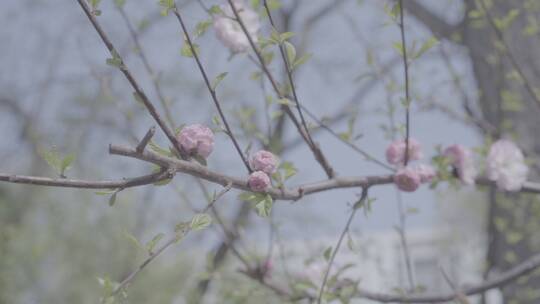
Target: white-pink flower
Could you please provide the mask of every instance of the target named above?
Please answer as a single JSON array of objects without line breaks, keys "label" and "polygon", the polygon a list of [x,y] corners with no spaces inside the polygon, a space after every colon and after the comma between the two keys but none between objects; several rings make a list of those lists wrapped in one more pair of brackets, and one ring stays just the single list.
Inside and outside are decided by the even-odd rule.
[{"label": "white-pink flower", "polygon": [[[229,4],[221,4],[222,15],[215,16],[213,24],[218,39],[228,48],[234,53],[245,52],[251,47],[248,39],[242,29],[240,25],[236,20],[233,10]],[[234,5],[240,17],[254,43],[258,41],[257,35],[261,26],[259,18],[259,15],[241,0],[234,0]]]},{"label": "white-pink flower", "polygon": [[459,144],[455,144],[450,146],[445,149],[443,153],[446,157],[450,159],[452,165],[455,169],[460,180],[465,184],[470,185],[474,184],[478,172],[475,166],[474,160],[472,156],[472,152],[467,148]]},{"label": "white-pink flower", "polygon": [[414,168],[419,175],[420,177],[421,183],[428,183],[432,181],[436,176],[437,174],[435,170],[431,165],[424,164],[420,164],[414,167]]},{"label": "white-pink flower", "polygon": [[421,183],[421,177],[417,170],[408,167],[404,167],[399,169],[394,176],[394,182],[399,189],[406,192],[413,192],[417,190]]},{"label": "white-pink flower", "polygon": [[270,187],[271,183],[270,179],[268,175],[262,171],[256,171],[252,173],[251,173],[248,179],[248,184],[251,190],[255,191],[256,192],[263,192],[267,190]]},{"label": "white-pink flower", "polygon": [[252,170],[258,171],[262,171],[270,175],[276,171],[279,162],[277,157],[272,153],[268,151],[264,150],[261,150],[252,155],[251,162],[250,162]]},{"label": "white-pink flower", "polygon": [[210,155],[213,149],[214,143],[214,135],[211,129],[203,125],[199,124],[194,124],[183,127],[177,137],[182,149],[191,155],[197,155],[206,158]]},{"label": "white-pink flower", "polygon": [[497,186],[501,189],[508,191],[516,191],[520,190],[523,184],[527,180],[528,170],[523,153],[516,144],[509,140],[501,139],[494,143],[490,149],[487,158],[487,174],[489,179],[496,182]]},{"label": "white-pink flower", "polygon": [[[406,144],[405,140],[395,140],[387,147],[386,152],[386,158],[389,163],[395,165],[404,165],[405,159]],[[414,139],[410,138],[409,140],[408,155],[408,161],[418,160],[424,157],[423,156],[422,149],[420,143]]]}]

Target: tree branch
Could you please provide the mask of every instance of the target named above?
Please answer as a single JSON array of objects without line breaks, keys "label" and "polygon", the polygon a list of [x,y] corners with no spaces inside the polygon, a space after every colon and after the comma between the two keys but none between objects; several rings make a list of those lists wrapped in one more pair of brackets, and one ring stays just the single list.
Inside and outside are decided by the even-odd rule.
[{"label": "tree branch", "polygon": [[[537,269],[540,265],[540,254],[537,254],[496,277],[479,284],[466,287],[456,288],[461,291],[461,294],[468,296],[478,294],[494,288],[499,288],[514,281],[520,277],[525,275]],[[358,297],[364,298],[384,303],[391,303],[395,302],[406,303],[426,303],[443,302],[455,300],[457,296],[455,292],[440,294],[430,294],[414,296],[395,295],[380,293],[376,293],[363,290],[359,290],[357,294]]]},{"label": "tree branch", "polygon": [[91,189],[122,189],[146,185],[152,184],[163,180],[171,178],[171,174],[166,171],[160,171],[160,172],[133,178],[125,178],[117,181],[111,180],[95,181],[75,179],[58,178],[38,177],[36,176],[14,175],[0,173],[0,181],[13,183],[44,186]]},{"label": "tree branch", "polygon": [[97,20],[84,0],[77,0],[83,10],[105,45],[109,51],[112,57],[120,60],[119,68],[133,88],[137,97],[144,105],[178,152],[184,158],[186,158],[185,154],[182,149],[173,132],[163,120],[155,107],[146,95],[133,76],[125,64],[121,56],[116,49],[113,44],[99,24]]},{"label": "tree branch", "polygon": [[453,33],[459,30],[460,24],[456,25],[452,25],[448,23],[439,17],[422,5],[416,0],[408,0],[403,2],[403,8],[404,8],[419,21],[431,30],[433,34],[439,38],[449,39]]},{"label": "tree branch", "polygon": [[[259,61],[260,66],[270,83],[277,96],[281,99],[285,97],[281,92],[276,81],[270,72],[258,48],[255,44],[239,14],[233,0],[228,0],[230,6],[235,16],[235,19],[239,24],[250,44]],[[334,171],[330,165],[322,152],[316,143],[311,142],[306,134],[306,132],[292,112],[289,106],[283,105],[285,112],[291,119],[301,136],[302,136],[313,153],[316,159],[320,164],[329,178],[334,177]]]},{"label": "tree branch", "polygon": [[216,93],[215,89],[211,84],[206,72],[201,62],[197,51],[193,44],[186,26],[176,6],[176,4],[172,10],[181,26],[185,39],[189,46],[192,54],[201,73],[205,83],[208,89],[222,121],[226,129],[228,135],[232,141],[234,146],[242,160],[247,170],[248,170],[251,174],[252,170],[230,127],[225,116],[218,99]]}]

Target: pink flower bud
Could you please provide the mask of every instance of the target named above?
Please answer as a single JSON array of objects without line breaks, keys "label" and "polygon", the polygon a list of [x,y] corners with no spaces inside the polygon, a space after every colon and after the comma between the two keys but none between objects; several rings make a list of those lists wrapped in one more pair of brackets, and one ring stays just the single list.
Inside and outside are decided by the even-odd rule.
[{"label": "pink flower bud", "polygon": [[278,164],[278,160],[276,156],[272,153],[264,150],[260,150],[254,154],[251,160],[251,165],[252,169],[258,171],[262,171],[270,175],[276,171]]},{"label": "pink flower bud", "polygon": [[472,156],[472,152],[467,148],[457,144],[455,144],[445,149],[443,154],[450,159],[452,165],[455,169],[460,180],[465,184],[470,185],[474,184],[477,175],[477,171]]},{"label": "pink flower bud", "polygon": [[522,185],[526,182],[529,169],[525,163],[524,155],[517,145],[509,140],[501,139],[494,143],[490,149],[487,158],[487,173],[489,180],[496,181],[498,188],[508,191],[517,191],[521,189]]},{"label": "pink flower bud", "polygon": [[193,124],[183,127],[179,134],[177,138],[182,148],[187,152],[192,155],[197,155],[206,158],[210,155],[213,149],[214,143],[214,135],[211,129],[203,125],[199,124]]},{"label": "pink flower bud", "polygon": [[[406,144],[405,140],[396,140],[390,144],[386,150],[386,156],[387,160],[390,164],[397,165],[404,165],[405,160],[405,156]],[[410,161],[415,160],[420,160],[423,156],[420,143],[414,139],[410,138],[409,141],[408,158]]]},{"label": "pink flower bud", "polygon": [[251,190],[255,191],[256,192],[263,192],[267,190],[270,186],[271,182],[269,176],[265,173],[262,171],[256,171],[252,173],[251,173],[248,179],[248,184]]},{"label": "pink flower bud", "polygon": [[420,164],[414,168],[419,175],[420,177],[421,183],[428,183],[432,181],[436,176],[437,175],[435,169],[430,165],[424,164]]},{"label": "pink flower bud", "polygon": [[407,167],[403,168],[400,168],[394,176],[394,182],[399,189],[406,192],[413,192],[418,189],[421,183],[421,178],[419,173],[414,169]]}]

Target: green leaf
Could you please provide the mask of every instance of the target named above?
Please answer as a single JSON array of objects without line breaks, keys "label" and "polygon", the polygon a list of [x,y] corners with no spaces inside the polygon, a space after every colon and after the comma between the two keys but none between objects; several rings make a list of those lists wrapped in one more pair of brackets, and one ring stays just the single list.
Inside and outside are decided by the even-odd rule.
[{"label": "green leaf", "polygon": [[[181,55],[185,57],[189,57],[190,58],[194,56],[191,46],[190,47],[189,43],[185,42],[181,50]],[[193,43],[193,49],[194,49],[196,54],[199,54],[199,47],[197,44]]]},{"label": "green leaf", "polygon": [[97,195],[109,195],[114,193],[118,191],[118,189],[109,189],[111,190],[97,191],[94,193]]},{"label": "green leaf", "polygon": [[138,93],[137,92],[133,92],[133,96],[135,100],[143,105],[144,105],[144,102],[142,96]]},{"label": "green leaf", "polygon": [[109,199],[108,203],[111,208],[115,204],[118,192],[119,191],[115,191],[111,196]]},{"label": "green leaf", "polygon": [[263,55],[263,60],[266,65],[270,65],[273,60],[274,56],[274,53],[272,52],[264,52]]},{"label": "green leaf", "polygon": [[212,219],[209,215],[205,213],[201,213],[194,216],[191,222],[190,227],[193,231],[201,230],[207,227],[212,224]]},{"label": "green leaf", "polygon": [[295,168],[293,163],[286,161],[285,161],[281,163],[280,167],[284,172],[284,177],[282,177],[286,180],[295,175],[296,175],[297,171],[297,169]]},{"label": "green leaf", "polygon": [[175,5],[175,1],[173,0],[160,0],[159,3],[159,5],[163,8],[161,12],[161,15],[166,16],[168,15],[169,10],[174,9]]},{"label": "green leaf", "polygon": [[97,280],[99,284],[103,289],[103,294],[107,297],[111,295],[114,289],[113,283],[112,282],[108,277],[102,278],[98,277]]},{"label": "green leaf", "polygon": [[284,42],[289,39],[295,35],[295,33],[291,32],[284,32],[279,35],[280,41]]},{"label": "green leaf", "polygon": [[106,59],[106,63],[111,66],[119,68],[121,68],[123,64],[122,60],[119,54],[115,51],[113,51],[112,54],[112,58],[110,58]]},{"label": "green leaf", "polygon": [[324,257],[326,261],[329,261],[330,258],[332,253],[332,246],[331,246],[327,248],[326,248],[323,253],[323,257]]},{"label": "green leaf", "polygon": [[434,37],[432,37],[423,43],[423,44],[417,53],[416,53],[414,57],[417,58],[419,57],[432,48],[432,47],[438,43],[438,40]]},{"label": "green leaf", "polygon": [[281,98],[277,100],[278,104],[289,106],[293,106],[294,104],[287,98]]},{"label": "green leaf", "polygon": [[198,155],[193,155],[193,159],[197,161],[201,165],[206,167],[207,165],[207,160],[205,158]]},{"label": "green leaf", "polygon": [[294,45],[287,41],[285,41],[284,44],[287,56],[288,62],[290,63],[294,63],[296,58],[296,50],[294,46]]},{"label": "green leaf", "polygon": [[61,172],[61,164],[62,162],[59,154],[55,147],[53,146],[50,150],[46,151],[42,151],[40,152],[41,156],[47,163],[50,167],[59,173]]},{"label": "green leaf", "polygon": [[302,65],[308,61],[312,56],[312,54],[305,54],[296,60],[293,64],[291,69],[294,69]]},{"label": "green leaf", "polygon": [[70,166],[75,159],[75,155],[74,154],[70,154],[66,156],[62,159],[60,170],[61,168],[61,175],[64,176],[65,171],[67,171],[70,167]]},{"label": "green leaf", "polygon": [[121,8],[125,5],[126,1],[127,0],[114,0],[114,2],[117,7]]},{"label": "green leaf", "polygon": [[211,85],[212,89],[215,90],[216,88],[222,80],[226,77],[228,73],[226,72],[222,72],[224,73],[219,74],[214,80]]},{"label": "green leaf", "polygon": [[223,13],[219,5],[212,5],[209,9],[209,13],[213,15],[217,14],[221,14]]},{"label": "green leaf", "polygon": [[258,215],[262,217],[267,217],[270,215],[273,204],[273,200],[271,196],[268,194],[264,196],[264,199],[256,203],[255,207]]},{"label": "green leaf", "polygon": [[394,42],[392,45],[395,50],[403,57],[404,55],[404,51],[403,44],[400,42]]},{"label": "green leaf", "polygon": [[212,23],[212,20],[206,20],[198,23],[197,23],[195,31],[195,37],[199,37],[205,34],[209,27]]},{"label": "green leaf", "polygon": [[165,235],[164,233],[159,233],[153,237],[146,245],[145,247],[149,254],[151,255],[153,254],[153,250],[155,247],[159,242]]},{"label": "green leaf", "polygon": [[152,141],[150,141],[148,145],[151,150],[163,156],[169,157],[173,156],[170,151],[163,148],[162,148]]},{"label": "green leaf", "polygon": [[98,11],[97,9],[101,1],[102,0],[90,0],[90,4],[92,8],[92,9],[94,12]]},{"label": "green leaf", "polygon": [[145,250],[145,247],[140,243],[136,237],[126,231],[123,232],[124,237],[130,241],[136,248],[140,249]]},{"label": "green leaf", "polygon": [[169,184],[172,180],[172,178],[169,178],[165,179],[158,181],[152,184],[155,186],[164,186]]},{"label": "green leaf", "polygon": [[268,0],[267,3],[268,5],[270,10],[275,10],[280,8],[281,6],[281,2],[278,0]]}]

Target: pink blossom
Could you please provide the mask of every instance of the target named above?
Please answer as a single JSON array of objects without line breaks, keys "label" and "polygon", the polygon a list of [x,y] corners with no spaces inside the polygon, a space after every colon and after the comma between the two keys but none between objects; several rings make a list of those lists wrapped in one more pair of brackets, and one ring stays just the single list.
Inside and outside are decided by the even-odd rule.
[{"label": "pink blossom", "polygon": [[523,184],[527,180],[528,168],[525,162],[524,155],[517,145],[509,140],[501,139],[494,143],[490,149],[487,158],[487,173],[489,180],[496,181],[498,188],[508,191],[516,191],[520,190]]},{"label": "pink blossom", "polygon": [[271,182],[269,176],[265,173],[262,171],[256,171],[252,173],[251,173],[248,179],[248,184],[251,190],[258,192],[263,192],[267,190],[270,186]]},{"label": "pink blossom", "polygon": [[431,165],[423,164],[419,164],[414,168],[419,175],[420,177],[421,183],[428,183],[432,181],[436,176],[437,175],[435,170]]},{"label": "pink blossom", "polygon": [[[245,52],[250,48],[250,43],[240,25],[235,19],[234,12],[229,4],[224,4],[220,6],[223,14],[215,17],[213,23],[217,38],[228,48],[234,53]],[[233,0],[234,4],[237,11],[248,32],[254,43],[258,42],[257,35],[261,26],[258,14],[241,0]]]},{"label": "pink blossom", "polygon": [[253,155],[251,159],[251,165],[252,169],[258,171],[262,171],[270,175],[276,171],[278,164],[278,160],[276,156],[272,153],[268,151],[264,150],[260,150]]},{"label": "pink blossom", "polygon": [[404,168],[400,168],[394,176],[394,182],[400,190],[407,192],[413,192],[418,189],[421,183],[421,177],[419,173],[413,168],[406,167]]},{"label": "pink blossom", "polygon": [[[386,152],[386,158],[389,163],[395,165],[404,165],[405,160],[405,156],[406,144],[405,140],[395,140],[387,147]],[[408,153],[408,157],[409,161],[422,159],[423,155],[420,143],[414,139],[410,138],[409,141]]]},{"label": "pink blossom", "polygon": [[442,154],[450,159],[452,165],[455,169],[459,178],[464,184],[471,185],[475,183],[475,179],[477,175],[477,170],[475,166],[471,151],[467,148],[459,144],[455,144],[446,148]]},{"label": "pink blossom", "polygon": [[182,148],[187,152],[192,155],[198,155],[206,159],[211,153],[213,149],[214,143],[214,135],[211,129],[203,125],[199,124],[194,124],[183,127],[178,136],[178,140]]}]

